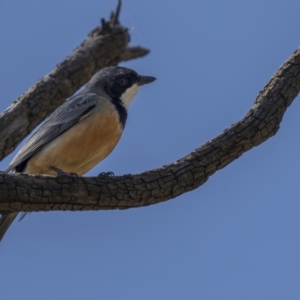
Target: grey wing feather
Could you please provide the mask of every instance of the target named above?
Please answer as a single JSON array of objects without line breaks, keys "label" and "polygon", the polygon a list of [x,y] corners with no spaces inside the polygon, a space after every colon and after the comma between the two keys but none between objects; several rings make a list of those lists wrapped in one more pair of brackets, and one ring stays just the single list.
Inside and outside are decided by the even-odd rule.
[{"label": "grey wing feather", "polygon": [[4,172],[9,172],[28,159],[38,152],[43,146],[52,141],[76,123],[79,122],[82,117],[90,112],[96,105],[100,98],[100,96],[96,94],[90,93],[79,93],[71,98],[66,102],[58,108],[47,118],[45,122],[33,135],[25,144],[20,150],[15,157],[8,167]]}]

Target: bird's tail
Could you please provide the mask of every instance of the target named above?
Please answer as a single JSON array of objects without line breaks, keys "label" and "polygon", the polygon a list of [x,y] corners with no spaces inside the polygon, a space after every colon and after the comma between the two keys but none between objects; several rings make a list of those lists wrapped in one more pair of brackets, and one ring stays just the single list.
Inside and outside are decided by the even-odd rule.
[{"label": "bird's tail", "polygon": [[18,213],[8,213],[10,214],[5,214],[1,215],[0,220],[0,241],[1,241],[5,234],[8,229],[16,217]]}]

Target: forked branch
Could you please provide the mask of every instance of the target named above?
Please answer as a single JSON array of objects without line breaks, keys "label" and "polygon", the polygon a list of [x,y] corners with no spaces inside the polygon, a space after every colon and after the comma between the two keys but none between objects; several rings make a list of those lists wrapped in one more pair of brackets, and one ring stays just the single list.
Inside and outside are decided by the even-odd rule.
[{"label": "forked branch", "polygon": [[18,174],[0,174],[0,211],[6,212],[19,211],[84,210],[119,209],[138,207],[159,203],[176,197],[201,185],[218,170],[224,167],[250,149],[264,142],[278,131],[281,121],[286,110],[298,94],[300,89],[300,49],[298,49],[290,57],[278,70],[257,97],[253,106],[243,119],[233,125],[215,138],[176,162],[160,168],[135,175],[128,175],[112,177],[84,177],[78,178],[62,176],[58,177],[53,177],[38,175],[34,176]]}]

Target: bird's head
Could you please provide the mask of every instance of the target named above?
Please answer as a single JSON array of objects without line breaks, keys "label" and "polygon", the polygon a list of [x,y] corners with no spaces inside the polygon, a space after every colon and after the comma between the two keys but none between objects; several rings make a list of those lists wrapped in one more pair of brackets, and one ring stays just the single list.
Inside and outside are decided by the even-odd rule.
[{"label": "bird's head", "polygon": [[87,83],[86,87],[96,92],[103,90],[113,99],[121,100],[123,106],[127,109],[129,105],[138,91],[141,86],[153,82],[157,78],[150,76],[144,76],[140,75],[132,69],[116,66],[108,67],[101,70],[94,75],[91,80]]}]

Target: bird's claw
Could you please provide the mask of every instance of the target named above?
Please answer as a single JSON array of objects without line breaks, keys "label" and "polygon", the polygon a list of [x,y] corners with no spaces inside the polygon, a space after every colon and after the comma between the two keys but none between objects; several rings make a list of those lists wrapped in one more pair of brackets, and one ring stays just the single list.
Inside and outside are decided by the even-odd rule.
[{"label": "bird's claw", "polygon": [[114,176],[114,173],[112,172],[102,172],[96,177],[106,176],[110,177]]},{"label": "bird's claw", "polygon": [[76,173],[72,172],[69,173],[65,172],[60,169],[53,166],[51,166],[50,169],[56,172],[58,176],[65,176],[74,177],[78,177],[78,175]]}]

